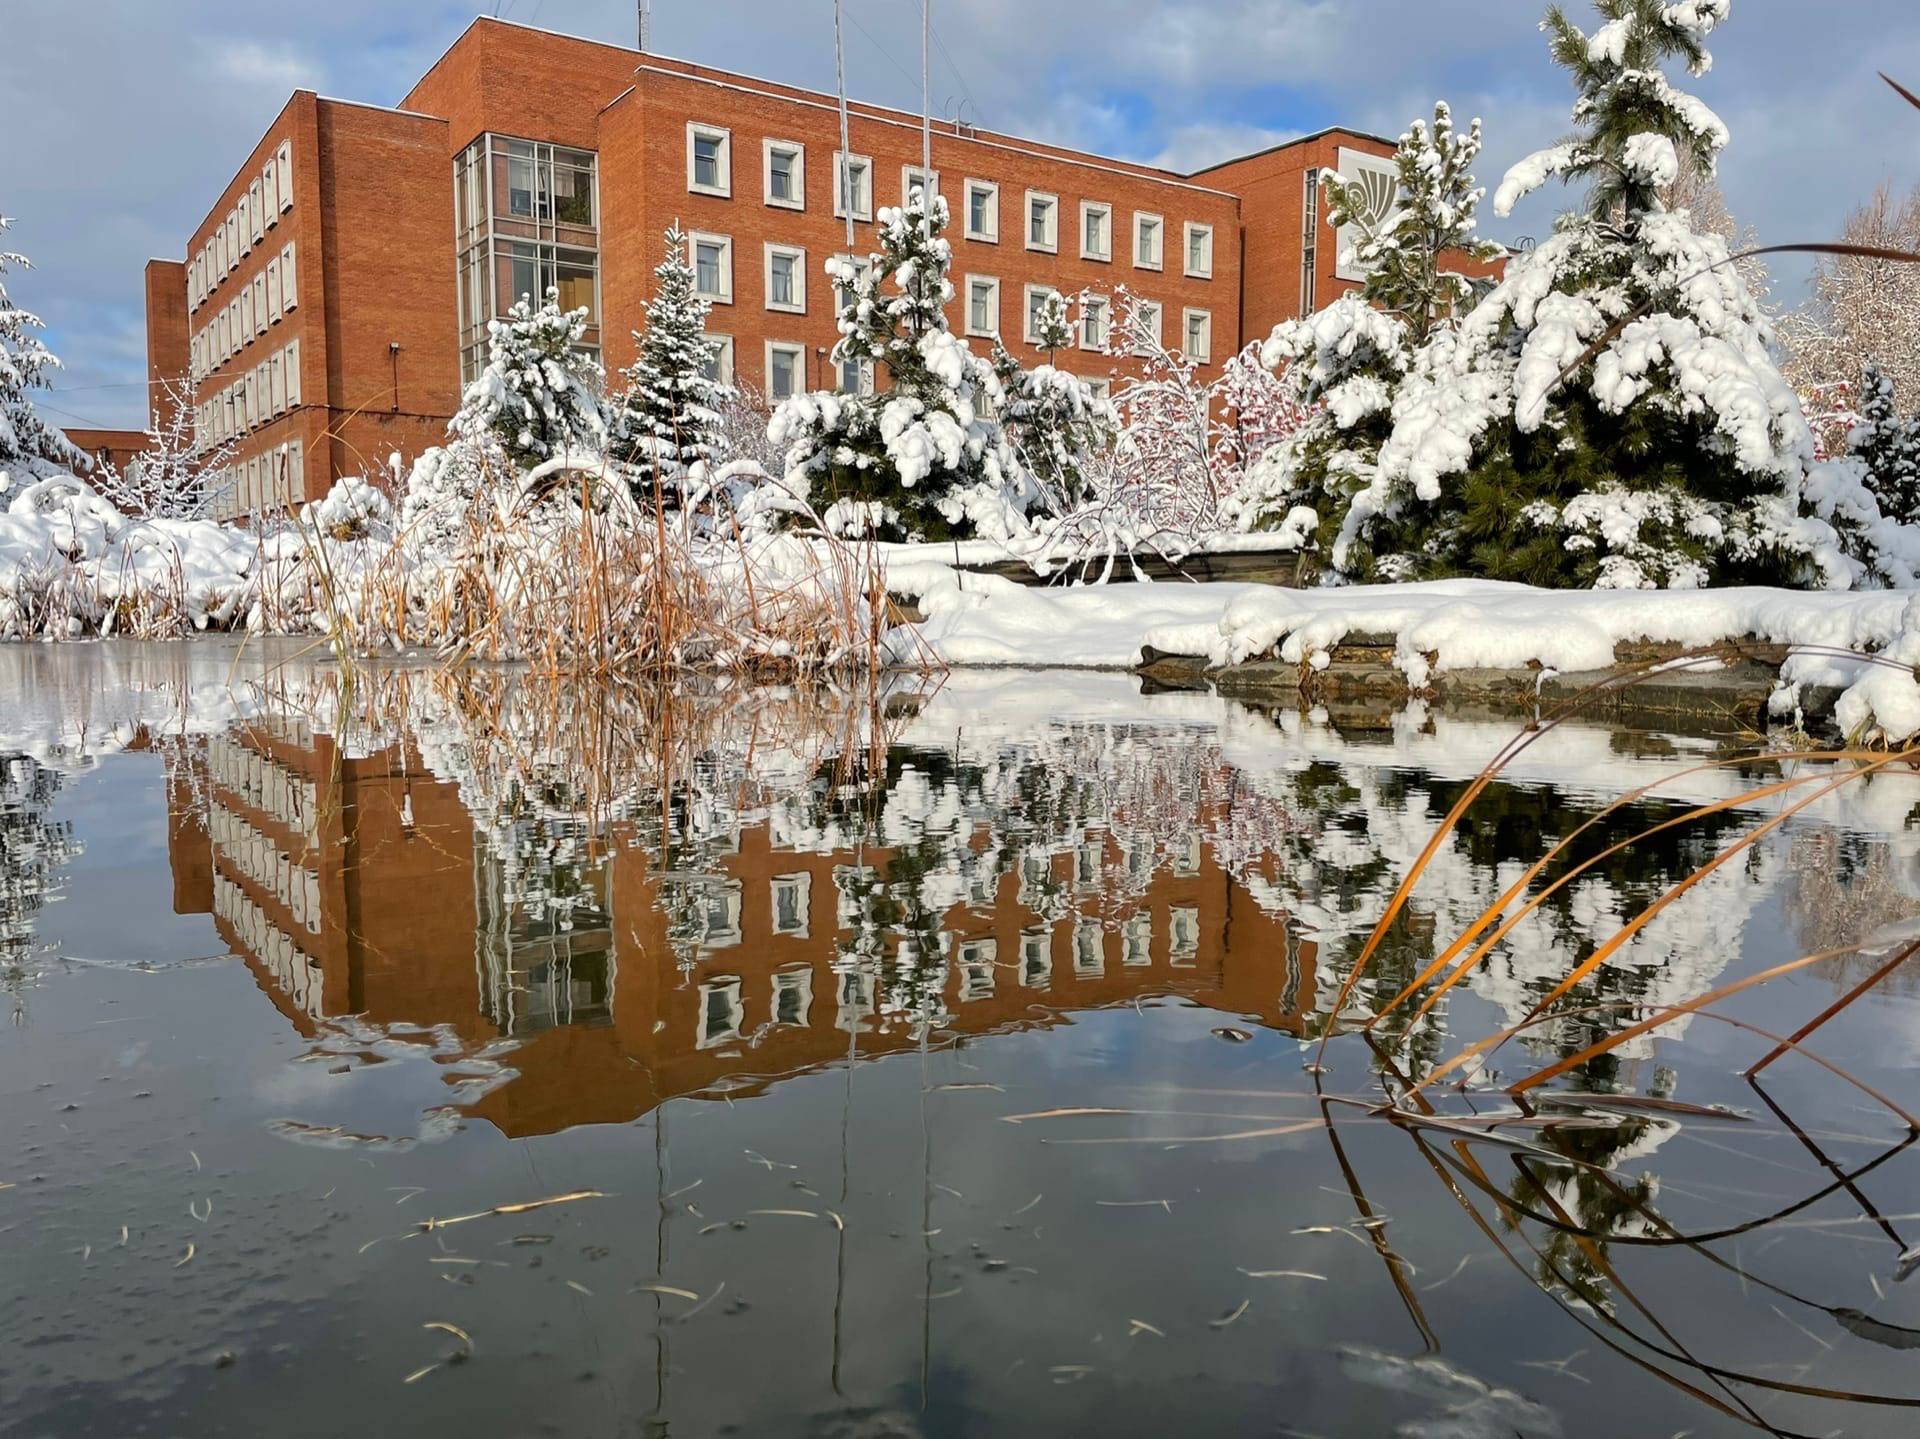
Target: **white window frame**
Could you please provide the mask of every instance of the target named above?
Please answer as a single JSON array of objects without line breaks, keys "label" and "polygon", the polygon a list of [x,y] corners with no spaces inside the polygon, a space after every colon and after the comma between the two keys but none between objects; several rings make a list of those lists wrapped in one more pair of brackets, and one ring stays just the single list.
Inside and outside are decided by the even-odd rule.
[{"label": "white window frame", "polygon": [[[1022,216],[1022,236],[1026,250],[1057,255],[1060,206],[1059,197],[1056,193],[1031,190],[1026,190]],[[1036,243],[1032,234],[1034,207],[1035,201],[1046,201],[1049,207],[1048,239]]]},{"label": "white window frame", "polygon": [[733,335],[708,333],[705,338],[716,359],[716,372],[719,383],[729,386],[733,384],[735,369],[735,344]]},{"label": "white window frame", "polygon": [[283,316],[281,302],[280,261],[275,257],[268,260],[265,270],[267,305],[270,323],[275,324],[281,323]]},{"label": "white window frame", "polygon": [[[1212,279],[1214,271],[1214,227],[1209,224],[1188,221],[1183,225],[1183,269],[1186,276],[1191,278]],[[1204,237],[1205,247],[1203,267],[1196,268],[1192,262],[1193,242],[1196,237]]]},{"label": "white window frame", "polygon": [[240,343],[242,347],[253,344],[255,337],[254,295],[253,288],[250,284],[240,290],[238,298],[240,313]]},{"label": "white window frame", "polygon": [[289,312],[297,308],[298,301],[297,270],[297,256],[295,242],[289,242],[281,251],[281,279],[282,301],[284,310]]},{"label": "white window frame", "polygon": [[284,354],[277,351],[270,355],[268,362],[272,411],[277,415],[285,412],[286,407],[286,396],[284,374]]},{"label": "white window frame", "polygon": [[[797,964],[774,972],[771,978],[769,1021],[775,1027],[808,1027],[812,1002],[812,982],[813,974],[811,965]],[[780,1016],[782,995],[791,993],[799,996],[798,1018],[784,1021]]]},{"label": "white window frame", "polygon": [[294,206],[292,166],[292,143],[288,140],[281,142],[277,148],[274,162],[276,166],[279,196],[279,208],[282,213],[290,211]]},{"label": "white window frame", "polygon": [[[296,438],[288,441],[287,487],[290,500],[305,501],[306,493],[304,466],[304,441]],[[318,930],[318,919],[317,906],[309,906],[309,927]]]},{"label": "white window frame", "polygon": [[238,268],[241,255],[240,240],[240,226],[238,210],[235,208],[227,213],[224,221],[227,253],[227,267],[230,272]]},{"label": "white window frame", "polygon": [[264,224],[270,229],[277,226],[280,208],[277,169],[274,159],[270,156],[263,166],[261,177],[264,207]]},{"label": "white window frame", "polygon": [[[1136,211],[1134,215],[1133,236],[1133,254],[1134,268],[1158,272],[1164,270],[1164,256],[1166,229],[1164,216],[1156,213]],[[1151,260],[1142,258],[1142,223],[1151,221],[1154,225],[1157,242],[1157,252]]]},{"label": "white window frame", "polygon": [[[804,212],[806,206],[805,163],[806,146],[800,142],[768,138],[763,141],[763,197],[767,206]],[[786,151],[792,154],[792,180],[795,193],[792,198],[777,198],[773,192],[773,159],[776,151]]]},{"label": "white window frame", "polygon": [[1033,345],[1038,343],[1034,322],[1034,299],[1036,295],[1046,297],[1058,294],[1057,287],[1045,284],[1026,283],[1023,288],[1022,334],[1024,344]]},{"label": "white window frame", "polygon": [[[695,273],[695,294],[713,303],[733,304],[734,300],[734,243],[731,236],[705,232],[690,232],[687,237],[688,255]],[[712,243],[721,247],[722,267],[722,290],[711,293],[699,290],[698,252],[701,243]]]},{"label": "white window frame", "polygon": [[[1164,305],[1159,302],[1142,300],[1138,308],[1142,314],[1150,313],[1152,317],[1151,331],[1154,343],[1164,350]],[[1143,349],[1134,351],[1138,355],[1149,353]]]},{"label": "white window frame", "polygon": [[900,193],[902,207],[908,203],[915,177],[923,177],[923,183],[930,187],[930,196],[940,195],[940,172],[936,169],[923,172],[922,167],[916,164],[906,164],[901,167],[901,182]]},{"label": "white window frame", "polygon": [[[1212,315],[1210,311],[1195,307],[1183,308],[1182,321],[1182,354],[1188,359],[1200,364],[1211,364],[1212,334]],[[1203,325],[1203,348],[1197,354],[1191,346],[1192,325],[1197,318]]]},{"label": "white window frame", "polygon": [[257,244],[264,240],[266,226],[265,211],[264,188],[261,180],[257,178],[250,182],[248,193],[248,201],[252,226],[252,240]]},{"label": "white window frame", "polygon": [[[999,243],[1000,187],[997,182],[969,178],[965,183],[963,227],[964,238],[970,241],[995,244]],[[976,230],[973,224],[973,199],[976,193],[984,193],[989,197],[988,228]]]},{"label": "white window frame", "polygon": [[874,163],[871,156],[855,153],[836,151],[834,158],[833,213],[836,218],[846,218],[844,167],[851,162],[865,177],[865,200],[856,192],[854,196],[853,217],[856,221],[872,222],[874,210]]},{"label": "white window frame", "polygon": [[[1083,200],[1080,205],[1080,255],[1082,259],[1106,263],[1111,263],[1113,244],[1113,206],[1109,203]],[[1087,224],[1090,217],[1097,214],[1103,216],[1105,221],[1105,252],[1097,252],[1089,248],[1087,242]]]},{"label": "white window frame", "polygon": [[[710,977],[699,985],[698,1029],[696,1036],[696,1048],[702,1051],[737,1041],[741,1038],[744,1010],[741,998],[742,981],[738,976],[724,975]],[[711,996],[724,996],[730,1023],[726,1031],[709,1033],[709,1013]]]},{"label": "white window frame", "polygon": [[250,287],[253,298],[253,311],[254,331],[255,335],[264,335],[270,327],[271,319],[268,313],[268,299],[265,270],[257,270],[253,277]]},{"label": "white window frame", "polygon": [[[1081,312],[1079,328],[1079,348],[1094,353],[1103,352],[1111,341],[1112,305],[1110,297],[1103,295],[1083,294],[1080,298]],[[1095,312],[1100,315],[1100,333],[1097,341],[1089,336],[1087,329],[1088,314]]]},{"label": "white window frame", "polygon": [[238,226],[237,233],[240,253],[243,258],[251,252],[253,241],[253,235],[251,186],[241,192],[237,198],[235,213]]},{"label": "white window frame", "polygon": [[875,390],[875,374],[874,363],[870,358],[857,361],[857,371],[854,385],[850,388],[846,383],[847,374],[845,362],[834,367],[834,382],[838,393],[854,395],[872,395]]},{"label": "white window frame", "polygon": [[[807,308],[806,269],[806,250],[800,247],[769,242],[764,245],[763,274],[764,307],[770,311],[805,315]],[[793,260],[793,291],[795,298],[792,302],[776,302],[773,297],[774,262],[778,256]]]},{"label": "white window frame", "polygon": [[[730,129],[699,121],[688,121],[686,127],[686,186],[689,193],[731,198],[732,133]],[[696,180],[696,138],[716,139],[719,143],[715,162],[719,173],[718,183],[713,185],[702,184]]]},{"label": "white window frame", "polygon": [[792,393],[796,395],[806,393],[807,387],[806,371],[807,347],[803,342],[774,340],[765,341],[763,377],[765,395],[769,402],[776,403],[787,396],[776,395],[773,385],[773,360],[776,352],[791,353],[796,359],[796,388]]},{"label": "white window frame", "polygon": [[296,337],[289,341],[283,353],[287,404],[289,409],[297,408],[301,403],[300,366],[300,340]]},{"label": "white window frame", "polygon": [[1083,378],[1089,392],[1094,398],[1103,402],[1109,401],[1111,397],[1111,381],[1106,378]]},{"label": "white window frame", "polygon": [[[1001,307],[1002,287],[999,277],[968,274],[965,280],[963,330],[966,335],[984,338],[995,338],[1001,333]],[[991,309],[992,323],[990,328],[979,328],[974,325],[972,300],[975,285],[989,286],[992,292]]]},{"label": "white window frame", "polygon": [[[770,933],[776,936],[787,936],[805,939],[810,937],[811,873],[801,872],[771,876],[769,883],[770,919]],[[780,921],[781,898],[783,891],[798,894],[797,924],[783,927]]]}]

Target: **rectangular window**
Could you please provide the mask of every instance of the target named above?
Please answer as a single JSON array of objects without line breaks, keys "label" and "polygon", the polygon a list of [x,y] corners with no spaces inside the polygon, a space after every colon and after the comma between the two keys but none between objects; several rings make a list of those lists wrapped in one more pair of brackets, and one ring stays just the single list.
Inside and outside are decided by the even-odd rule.
[{"label": "rectangular window", "polygon": [[717,383],[731,386],[734,376],[734,343],[732,337],[709,334],[706,338],[709,358],[704,370],[706,377]]},{"label": "rectangular window", "polygon": [[695,233],[689,237],[695,280],[696,293],[702,297],[720,303],[732,303],[733,296],[732,240],[728,237]]},{"label": "rectangular window", "polygon": [[871,361],[848,357],[841,360],[836,371],[836,386],[840,393],[851,395],[870,395],[874,388],[874,369]]},{"label": "rectangular window", "polygon": [[1108,344],[1110,332],[1110,301],[1103,296],[1088,295],[1081,298],[1082,324],[1082,348],[1092,351],[1102,351]]},{"label": "rectangular window", "polygon": [[768,205],[798,210],[804,209],[804,147],[797,143],[768,139],[764,144],[764,186],[765,200]]},{"label": "rectangular window", "polygon": [[1153,302],[1140,302],[1136,308],[1141,335],[1136,353],[1145,355],[1152,352],[1150,347],[1159,348],[1164,345],[1163,312],[1160,304]]},{"label": "rectangular window", "polygon": [[252,298],[253,320],[253,334],[266,334],[272,320],[268,313],[268,298],[265,272],[261,271],[255,274],[250,287]]},{"label": "rectangular window", "polygon": [[251,252],[253,240],[252,196],[251,189],[240,194],[236,207],[237,233],[240,254],[244,257]]},{"label": "rectangular window", "polygon": [[266,299],[269,318],[271,323],[279,323],[282,318],[282,301],[279,262],[277,257],[268,261],[265,272]]},{"label": "rectangular window", "polygon": [[1163,266],[1163,219],[1157,215],[1137,213],[1135,219],[1134,264],[1138,268],[1160,271]]},{"label": "rectangular window", "polygon": [[280,207],[276,167],[271,157],[264,166],[261,177],[264,224],[270,228],[277,225]]},{"label": "rectangular window", "polygon": [[248,209],[252,231],[251,238],[256,243],[264,240],[265,230],[265,204],[262,180],[256,179],[249,184],[248,201]]},{"label": "rectangular window", "polygon": [[297,407],[302,403],[301,399],[300,344],[297,338],[290,341],[284,350],[284,366],[287,403],[290,408]]},{"label": "rectangular window", "polygon": [[1320,172],[1316,167],[1304,171],[1301,295],[1300,315],[1304,317],[1314,312],[1316,295],[1317,241],[1320,213]]},{"label": "rectangular window", "polygon": [[296,277],[296,245],[290,241],[283,249],[280,255],[283,305],[286,312],[295,309],[298,303]]},{"label": "rectangular window", "polygon": [[769,341],[766,348],[766,363],[767,393],[769,400],[777,402],[799,394],[805,389],[805,347],[798,344]]},{"label": "rectangular window", "polygon": [[1212,226],[1190,222],[1185,225],[1185,272],[1187,276],[1197,278],[1211,278],[1213,273],[1213,231]]},{"label": "rectangular window", "polygon": [[999,186],[993,182],[969,179],[966,183],[966,210],[965,239],[988,243],[998,243]]},{"label": "rectangular window", "polygon": [[872,161],[870,157],[837,152],[835,158],[834,215],[844,219],[849,212],[849,198],[852,218],[870,222],[873,217]]},{"label": "rectangular window", "polygon": [[903,204],[909,202],[916,190],[923,190],[929,195],[937,195],[939,191],[939,176],[937,171],[928,172],[917,166],[908,165],[902,167],[902,180],[901,191]]},{"label": "rectangular window", "polygon": [[291,141],[283,141],[277,149],[275,159],[280,212],[284,213],[291,210],[294,204]]},{"label": "rectangular window", "polygon": [[1037,344],[1039,340],[1043,315],[1049,300],[1056,292],[1050,287],[1042,285],[1026,285],[1025,290],[1025,306],[1023,338],[1028,345]]},{"label": "rectangular window", "polygon": [[804,313],[806,309],[805,270],[805,250],[769,244],[765,248],[766,309],[794,313]]},{"label": "rectangular window", "polygon": [[279,353],[271,355],[268,363],[272,410],[276,414],[282,413],[286,408],[286,396],[283,355]]},{"label": "rectangular window", "polygon": [[241,345],[252,344],[255,337],[253,287],[249,285],[241,289],[239,298]]},{"label": "rectangular window", "polygon": [[[304,445],[302,440],[296,439],[288,443],[287,484],[289,496],[292,500],[304,502],[306,495],[304,464]],[[317,907],[310,909],[309,928],[317,928]]]},{"label": "rectangular window", "polygon": [[1211,357],[1211,316],[1209,311],[1194,309],[1186,309],[1183,318],[1183,352],[1186,358],[1197,363],[1208,363]]},{"label": "rectangular window", "polygon": [[225,232],[229,271],[237,270],[242,252],[240,241],[241,230],[238,209],[228,212],[225,221]]},{"label": "rectangular window", "polygon": [[990,277],[968,276],[967,283],[966,333],[971,336],[994,337],[1000,333],[1000,281]]},{"label": "rectangular window", "polygon": [[1091,202],[1081,202],[1081,256],[1086,259],[1105,262],[1111,260],[1112,239],[1111,235],[1112,209],[1110,204]]},{"label": "rectangular window", "polygon": [[731,136],[728,130],[692,122],[687,127],[688,169],[688,188],[691,192],[726,197],[731,195]]},{"label": "rectangular window", "polygon": [[1026,249],[1052,253],[1057,251],[1058,233],[1058,196],[1029,190],[1026,194]]},{"label": "rectangular window", "polygon": [[[594,152],[552,146],[544,177],[548,190],[553,222],[558,225],[591,230],[596,226],[595,181],[597,158]],[[578,239],[583,237],[560,237]]]},{"label": "rectangular window", "polygon": [[1106,378],[1085,379],[1089,393],[1097,400],[1104,403],[1110,400],[1111,392],[1111,382]]}]

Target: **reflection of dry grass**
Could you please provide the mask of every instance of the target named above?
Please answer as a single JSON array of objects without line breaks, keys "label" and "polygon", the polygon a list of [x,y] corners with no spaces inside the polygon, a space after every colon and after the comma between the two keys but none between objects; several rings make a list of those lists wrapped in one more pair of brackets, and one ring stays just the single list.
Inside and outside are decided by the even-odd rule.
[{"label": "reflection of dry grass", "polygon": [[[1884,841],[1871,841],[1825,828],[1797,835],[1792,844],[1792,873],[1783,898],[1802,949],[1809,952],[1837,950],[1856,943],[1882,926],[1920,914],[1920,901],[1900,888],[1890,847]],[[1880,959],[1845,952],[1821,963],[1819,971],[1841,989],[1856,983],[1878,966]],[[1904,966],[1884,981],[1885,986],[1903,994],[1920,993],[1920,966]]]}]

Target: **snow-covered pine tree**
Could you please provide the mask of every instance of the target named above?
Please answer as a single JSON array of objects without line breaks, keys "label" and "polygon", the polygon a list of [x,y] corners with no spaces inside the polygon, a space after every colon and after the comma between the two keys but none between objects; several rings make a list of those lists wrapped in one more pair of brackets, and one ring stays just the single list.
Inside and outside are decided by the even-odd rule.
[{"label": "snow-covered pine tree", "polygon": [[1719,236],[1697,234],[1685,213],[1668,213],[1660,192],[1677,178],[1682,152],[1709,178],[1729,132],[1705,103],[1672,87],[1661,67],[1676,57],[1697,75],[1711,64],[1704,40],[1728,15],[1731,0],[1596,0],[1603,24],[1589,37],[1554,7],[1543,26],[1578,88],[1574,136],[1515,165],[1495,196],[1500,215],[1552,176],[1591,182],[1583,210],[1562,217],[1550,239],[1510,262],[1503,280],[1455,329],[1436,330],[1391,395],[1392,428],[1370,480],[1350,506],[1334,555],[1346,568],[1409,576],[1468,573],[1545,583],[1615,586],[1696,585],[1714,581],[1850,583],[1878,565],[1826,522],[1843,514],[1856,534],[1885,533],[1869,494],[1840,474],[1812,476],[1813,442],[1800,406],[1769,353],[1769,327]]},{"label": "snow-covered pine tree", "polygon": [[890,537],[944,539],[977,533],[999,538],[1013,531],[1038,497],[993,412],[1001,394],[993,368],[948,329],[944,307],[952,299],[946,201],[915,189],[901,208],[879,211],[880,250],[863,268],[838,255],[824,267],[840,298],[834,365],[841,374],[857,366],[885,373],[887,389],[869,394],[814,392],[783,400],[769,425],[769,438],[786,449],[787,484],[806,492],[838,528]]},{"label": "snow-covered pine tree", "polygon": [[1397,204],[1384,215],[1375,212],[1361,186],[1329,170],[1323,182],[1330,199],[1329,224],[1355,230],[1357,238],[1341,260],[1366,267],[1364,284],[1311,317],[1278,325],[1262,353],[1270,369],[1285,366],[1314,414],[1255,470],[1238,505],[1245,523],[1291,523],[1296,506],[1306,505],[1320,514],[1323,546],[1337,535],[1354,493],[1372,481],[1379,449],[1391,431],[1390,402],[1417,349],[1441,329],[1454,325],[1473,305],[1475,285],[1458,266],[1494,259],[1501,248],[1476,237],[1476,209],[1485,192],[1476,186],[1472,166],[1481,149],[1481,122],[1475,118],[1464,135],[1456,130],[1449,105],[1435,104],[1432,126],[1416,118],[1396,148]]},{"label": "snow-covered pine tree", "polygon": [[1048,366],[1056,365],[1059,350],[1073,348],[1075,343],[1075,328],[1069,316],[1066,300],[1058,290],[1049,290],[1034,318],[1032,346],[1046,353]]},{"label": "snow-covered pine tree", "polygon": [[670,477],[699,462],[713,463],[726,457],[720,430],[722,412],[729,398],[729,388],[710,375],[711,351],[705,328],[712,305],[697,293],[694,273],[687,256],[687,238],[677,224],[665,232],[666,256],[655,269],[655,291],[647,306],[644,332],[634,332],[640,350],[634,364],[620,372],[628,384],[614,420],[617,444],[629,462],[650,469],[657,461]]},{"label": "snow-covered pine tree", "polygon": [[506,317],[489,323],[489,360],[482,374],[467,388],[450,428],[457,438],[473,441],[489,434],[516,468],[528,469],[569,450],[604,457],[609,445],[610,429],[603,405],[604,371],[580,346],[589,315],[585,308],[566,313],[559,308],[558,291],[551,288],[539,309],[524,295]]},{"label": "snow-covered pine tree", "polygon": [[[33,390],[50,388],[49,374],[61,368],[59,360],[36,335],[45,326],[38,317],[16,306],[8,296],[4,278],[10,267],[29,269],[31,264],[23,254],[0,251],[0,494],[50,470],[84,471],[91,460],[58,429],[41,418],[32,396]],[[0,214],[0,233],[4,233],[13,222]]]},{"label": "snow-covered pine tree", "polygon": [[1902,524],[1920,524],[1920,416],[1903,420],[1897,409],[1893,382],[1876,363],[1867,365],[1859,388],[1859,421],[1848,437],[1848,454],[1864,468],[1864,483],[1877,501],[1882,514]]},{"label": "snow-covered pine tree", "polygon": [[1026,370],[998,338],[994,343],[992,365],[1002,391],[998,414],[1009,441],[1042,493],[1046,505],[1056,513],[1064,513],[1087,498],[1091,471],[1101,453],[1111,448],[1120,423],[1113,405],[1084,379],[1051,363],[1054,353],[1073,344],[1073,329],[1066,317],[1065,303],[1055,293],[1035,330],[1035,348],[1048,350],[1050,362]]}]

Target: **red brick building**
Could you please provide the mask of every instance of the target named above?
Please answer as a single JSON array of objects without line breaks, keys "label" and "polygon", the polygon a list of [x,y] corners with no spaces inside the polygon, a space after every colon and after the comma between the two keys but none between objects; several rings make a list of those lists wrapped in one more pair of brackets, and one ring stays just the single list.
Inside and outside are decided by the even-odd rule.
[{"label": "red brick building", "polygon": [[[846,248],[842,174],[848,172],[858,256],[877,248],[873,219],[917,182],[923,153],[919,116],[854,102],[843,157],[836,97],[606,44],[480,18],[392,110],[295,93],[189,240],[186,261],[150,261],[147,278],[150,379],[190,379],[202,434],[238,443],[240,512],[317,497],[341,474],[375,474],[441,439],[463,383],[484,364],[487,323],[521,296],[558,288],[563,306],[589,308],[591,342],[611,373],[628,363],[669,224],[688,231],[722,374],[776,399],[793,390],[871,384],[871,376],[833,374],[836,305],[822,265]],[[1102,345],[1122,287],[1157,306],[1163,337],[1195,358],[1206,380],[1242,345],[1327,302],[1359,276],[1342,272],[1315,182],[1321,168],[1379,172],[1390,141],[1331,130],[1189,176],[942,121],[932,134],[933,179],[951,207],[953,328],[984,346],[996,333],[1021,354],[1032,309],[1049,290],[1084,297],[1081,346],[1058,362],[1098,380],[1115,370]]]}]

